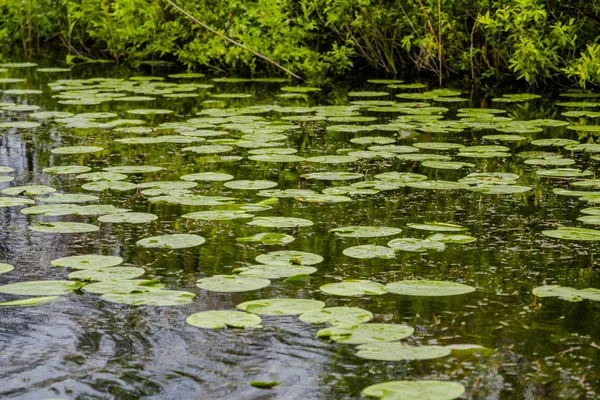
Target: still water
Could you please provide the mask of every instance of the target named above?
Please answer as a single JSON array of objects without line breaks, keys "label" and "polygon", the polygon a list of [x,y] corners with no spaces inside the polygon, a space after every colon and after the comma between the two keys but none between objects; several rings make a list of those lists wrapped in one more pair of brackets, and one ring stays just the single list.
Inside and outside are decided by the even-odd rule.
[{"label": "still water", "polygon": [[[0,123],[19,121],[40,122],[39,127],[0,127],[0,165],[13,168],[14,181],[0,183],[0,189],[23,185],[47,185],[62,193],[81,193],[100,197],[84,205],[104,204],[158,216],[156,220],[140,224],[99,222],[97,215],[27,216],[20,211],[35,204],[0,208],[0,261],[16,268],[0,275],[0,285],[39,280],[66,280],[73,270],[50,265],[57,258],[87,254],[121,256],[125,267],[143,268],[142,279],[158,279],[167,289],[187,291],[197,295],[190,303],[163,307],[110,302],[83,289],[63,294],[57,301],[30,307],[0,307],[0,397],[13,399],[355,399],[369,385],[395,380],[438,380],[464,384],[464,399],[600,398],[600,307],[596,301],[533,296],[532,289],[546,285],[597,289],[597,242],[555,239],[541,233],[561,226],[595,228],[579,221],[580,210],[595,204],[558,189],[594,191],[594,185],[582,188],[569,183],[594,178],[598,164],[593,152],[564,149],[566,143],[531,143],[538,139],[560,138],[593,144],[593,130],[569,129],[573,126],[598,124],[593,94],[579,95],[566,88],[544,92],[542,98],[515,98],[511,101],[491,101],[519,89],[474,90],[448,85],[463,92],[427,92],[427,87],[356,79],[299,94],[294,81],[216,80],[212,77],[167,77],[177,71],[161,68],[132,71],[113,67],[77,66],[70,72],[37,72],[35,67],[8,68],[0,77],[24,80],[0,84]],[[271,298],[312,299],[325,302],[326,307],[353,306],[373,312],[372,323],[405,324],[415,329],[402,343],[414,346],[481,345],[484,349],[451,352],[448,356],[425,360],[382,361],[358,358],[355,345],[336,343],[315,334],[327,325],[310,325],[293,316],[262,315],[261,328],[202,329],[185,323],[188,315],[209,310],[232,310],[245,301]],[[247,211],[257,217],[291,217],[309,220],[313,225],[288,228],[255,226],[246,218],[226,221],[182,219],[184,214],[228,207],[185,205],[154,201],[140,189],[92,191],[81,188],[87,182],[75,175],[43,172],[44,167],[89,166],[92,173],[119,166],[158,166],[158,172],[128,173],[124,182],[178,181],[183,175],[210,172],[232,175],[229,180],[265,180],[278,184],[267,192],[229,188],[224,180],[202,180],[186,194],[235,198],[224,203],[268,203],[263,211]],[[195,285],[200,278],[232,274],[234,269],[256,264],[255,256],[278,250],[298,250],[323,256],[314,273],[297,284],[274,278],[266,288],[233,293],[204,290]],[[357,278],[385,284],[403,280],[453,281],[474,287],[474,292],[452,296],[415,296],[394,294],[341,296],[320,291],[320,285]],[[360,245],[383,245],[399,237],[424,239],[436,232],[411,228],[408,224],[429,222],[460,224],[476,241],[446,244],[444,251],[396,251],[385,257],[358,258],[345,255],[343,250]],[[519,175],[509,184],[529,187],[520,193],[486,193],[470,190],[474,185],[432,190],[374,178],[392,171],[424,175],[428,181],[459,181],[471,173],[507,173]],[[196,234],[207,240],[201,246],[180,249],[146,248],[135,243],[144,238],[172,233]],[[349,156],[345,158],[288,162],[257,161],[253,149],[295,149],[294,157]],[[389,237],[340,237],[329,230],[349,226],[396,227],[403,232]],[[29,229],[37,224],[57,221],[91,223],[100,229],[89,233],[43,233]],[[294,242],[272,245],[235,240],[262,232],[286,233]],[[572,167],[592,174],[580,178],[542,176],[536,170]],[[401,155],[422,153],[446,156],[465,165],[436,165]],[[321,180],[301,175],[324,171],[360,173],[352,180]],[[101,152],[57,155],[50,150],[67,146],[99,146]],[[44,111],[111,114],[43,119],[30,114]],[[272,198],[277,189],[307,189],[333,197],[303,191],[301,196]],[[250,381],[279,381],[273,389],[254,388]],[[525,163],[529,160],[573,160],[542,165]],[[0,293],[0,302],[28,297]],[[484,145],[507,147],[462,150],[458,147]],[[41,107],[28,109],[11,111],[12,103]],[[440,150],[423,143],[456,143]],[[189,139],[154,140],[165,134]],[[43,205],[46,194],[28,197]],[[187,150],[208,145],[228,146]],[[177,196],[176,189],[161,194]]]}]

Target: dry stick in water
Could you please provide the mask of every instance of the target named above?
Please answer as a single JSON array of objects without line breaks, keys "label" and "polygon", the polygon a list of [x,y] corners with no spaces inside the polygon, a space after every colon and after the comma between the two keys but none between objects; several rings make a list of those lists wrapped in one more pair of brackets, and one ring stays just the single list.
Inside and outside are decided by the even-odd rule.
[{"label": "dry stick in water", "polygon": [[252,53],[258,57],[263,59],[276,66],[288,74],[300,80],[303,80],[299,76],[295,74],[276,62],[271,59],[244,45],[222,34],[216,30],[209,26],[203,23],[194,17],[189,13],[170,0],[166,0],[167,2],[194,22],[198,24],[220,37]]}]

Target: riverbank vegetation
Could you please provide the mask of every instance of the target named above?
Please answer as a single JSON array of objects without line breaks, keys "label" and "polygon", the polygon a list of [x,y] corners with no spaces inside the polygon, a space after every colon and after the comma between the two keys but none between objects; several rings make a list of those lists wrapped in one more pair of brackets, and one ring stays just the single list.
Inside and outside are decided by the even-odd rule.
[{"label": "riverbank vegetation", "polygon": [[[561,1],[557,0],[420,0],[398,1],[363,0],[190,0],[179,4],[196,17],[225,35],[271,58],[293,71],[309,79],[322,79],[370,69],[393,75],[414,71],[434,74],[442,80],[453,75],[475,80],[515,79],[534,85],[568,79],[582,86],[600,85],[600,3],[586,0]],[[255,72],[273,68],[246,51],[229,43],[194,23],[163,0],[0,0],[0,43],[5,50],[4,57],[35,58],[43,49],[61,48],[70,63],[103,59],[119,63],[162,60],[178,62],[192,69],[204,67],[225,71]]]}]

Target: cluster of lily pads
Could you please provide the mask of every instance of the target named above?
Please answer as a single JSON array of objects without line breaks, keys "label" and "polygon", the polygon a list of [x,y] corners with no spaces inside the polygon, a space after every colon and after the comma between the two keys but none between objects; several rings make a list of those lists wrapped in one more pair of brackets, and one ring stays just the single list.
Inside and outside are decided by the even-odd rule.
[{"label": "cluster of lily pads", "polygon": [[[280,187],[275,181],[242,179],[226,173],[203,170],[180,176],[178,180],[144,180],[169,171],[167,167],[155,165],[123,165],[96,169],[78,160],[107,153],[106,145],[92,142],[52,148],[51,153],[60,164],[44,167],[43,173],[81,182],[82,193],[59,193],[55,187],[35,184],[10,186],[0,190],[0,207],[23,207],[20,212],[27,215],[96,217],[97,223],[43,221],[29,225],[30,230],[43,233],[82,233],[99,231],[103,224],[150,224],[160,219],[157,215],[98,202],[102,193],[140,194],[149,203],[210,208],[180,215],[189,222],[247,220],[248,226],[279,229],[312,227],[312,220],[290,216],[255,215],[272,210],[277,201],[295,201],[321,204],[350,202],[363,196],[385,196],[399,189],[472,192],[484,195],[518,195],[530,193],[533,187],[519,184],[519,174],[481,169],[481,163],[494,159],[517,158],[541,180],[562,183],[568,181],[576,190],[555,188],[553,193],[595,203],[600,193],[586,190],[600,188],[593,171],[573,168],[575,153],[599,161],[600,145],[555,136],[534,140],[530,136],[552,129],[574,131],[581,135],[596,135],[600,127],[589,122],[600,115],[592,109],[600,106],[596,101],[566,101],[557,103],[567,120],[550,119],[522,120],[500,108],[460,108],[452,112],[448,104],[468,102],[457,89],[424,90],[425,85],[394,80],[371,80],[370,84],[385,85],[384,90],[349,92],[350,105],[280,105],[286,99],[306,100],[321,88],[290,85],[286,78],[260,79],[217,78],[205,83],[202,74],[188,73],[158,77],[138,76],[127,79],[58,79],[47,86],[59,105],[90,107],[131,102],[142,105],[124,112],[72,112],[47,110],[23,101],[43,92],[36,89],[5,89],[1,94],[15,102],[0,103],[0,132],[26,133],[44,125],[90,132],[110,132],[114,146],[180,146],[178,153],[193,160],[199,167],[247,160],[257,166],[274,165],[307,170],[299,175],[306,187]],[[409,346],[398,341],[412,335],[414,328],[399,324],[371,323],[372,312],[356,307],[326,307],[324,302],[307,299],[274,298],[243,302],[234,310],[209,310],[187,316],[187,323],[201,328],[250,328],[262,325],[261,315],[298,315],[300,320],[312,324],[329,324],[316,335],[341,343],[357,345],[357,357],[387,361],[429,359],[447,356],[453,350],[479,347],[470,345],[432,346]],[[90,254],[59,258],[51,264],[72,269],[67,280],[21,282],[0,286],[0,293],[35,296],[2,302],[0,306],[31,306],[60,300],[62,295],[75,291],[97,294],[105,301],[134,305],[173,306],[193,302],[195,293],[168,289],[158,280],[140,279],[145,269],[123,265],[121,257]],[[271,280],[307,281],[324,257],[295,249],[261,254],[253,264],[237,268],[231,274],[202,277],[195,284],[202,290],[227,293],[259,290],[271,284]],[[445,250],[447,244],[464,244],[476,241],[462,225],[441,222],[407,223],[407,229],[429,232],[427,238],[401,237],[388,240],[387,245],[365,244],[344,248],[343,255],[359,259],[395,259],[400,252],[421,253]],[[445,296],[472,293],[476,288],[457,282],[422,280],[401,280],[385,284],[363,279],[348,279],[319,286],[328,295],[356,297],[390,294],[413,296]],[[450,399],[460,396],[465,390],[459,383],[432,381],[393,381],[366,387],[363,394],[387,399],[406,398]],[[241,92],[212,92],[220,84],[241,84],[250,82],[283,83],[275,104],[226,107],[228,101],[242,101],[253,94]],[[348,138],[349,147],[332,152],[310,149],[301,151],[289,145],[292,133],[305,130]],[[138,239],[137,246],[173,250],[203,245],[205,238],[196,234],[175,233]],[[389,238],[404,232],[398,227],[361,225],[329,229],[340,239]],[[173,110],[143,107],[158,98],[203,98],[203,109],[193,116],[177,117]],[[536,297],[557,297],[571,301],[600,300],[598,289],[575,289],[553,285],[534,288]],[[600,230],[570,227],[542,231],[547,237],[575,240],[600,240]],[[238,242],[284,245],[294,242],[294,236],[276,231],[235,238]],[[412,171],[415,165],[433,173],[473,170],[455,181],[436,179]],[[508,94],[491,100],[495,103],[526,103],[540,98],[532,94]],[[452,140],[452,135],[463,131],[484,132],[480,141],[469,146]],[[206,194],[204,185],[249,196],[256,196],[255,202],[240,202],[238,197]],[[586,207],[578,220],[586,224],[600,224],[600,210]],[[0,184],[14,181],[12,166],[0,166]],[[599,96],[585,92],[566,92],[566,99],[592,99]],[[23,78],[0,77],[0,85],[22,84]],[[426,134],[449,135],[443,142],[419,139]],[[386,170],[372,174],[366,171],[374,165],[382,165]],[[14,266],[0,263],[0,274],[10,272]],[[42,73],[65,73],[64,69],[37,69]],[[5,68],[34,65],[6,64]],[[528,144],[534,149],[516,152]]]}]

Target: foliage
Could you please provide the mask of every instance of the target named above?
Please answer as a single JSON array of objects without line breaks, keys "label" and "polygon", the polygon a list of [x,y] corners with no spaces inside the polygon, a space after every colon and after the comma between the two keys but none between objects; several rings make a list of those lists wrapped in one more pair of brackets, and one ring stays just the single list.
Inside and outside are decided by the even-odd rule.
[{"label": "foliage", "polygon": [[[585,86],[587,82],[600,83],[600,45],[596,44],[600,36],[600,3],[581,0],[562,2],[558,0],[417,0],[413,2],[382,2],[378,0],[234,0],[225,2],[213,0],[194,0],[178,3],[203,22],[231,38],[271,58],[288,68],[309,78],[340,75],[366,66],[393,74],[409,69],[433,72],[441,78],[454,74],[466,75],[473,79],[493,77],[499,79],[506,74],[534,85],[563,74]],[[235,70],[252,72],[273,68],[242,48],[235,46],[194,23],[163,0],[0,0],[0,41],[6,47],[21,48],[27,58],[45,42],[58,42],[67,49],[71,61],[90,61],[94,59],[111,59],[119,62],[163,60],[179,61],[191,69],[203,65],[221,72]]]}]

